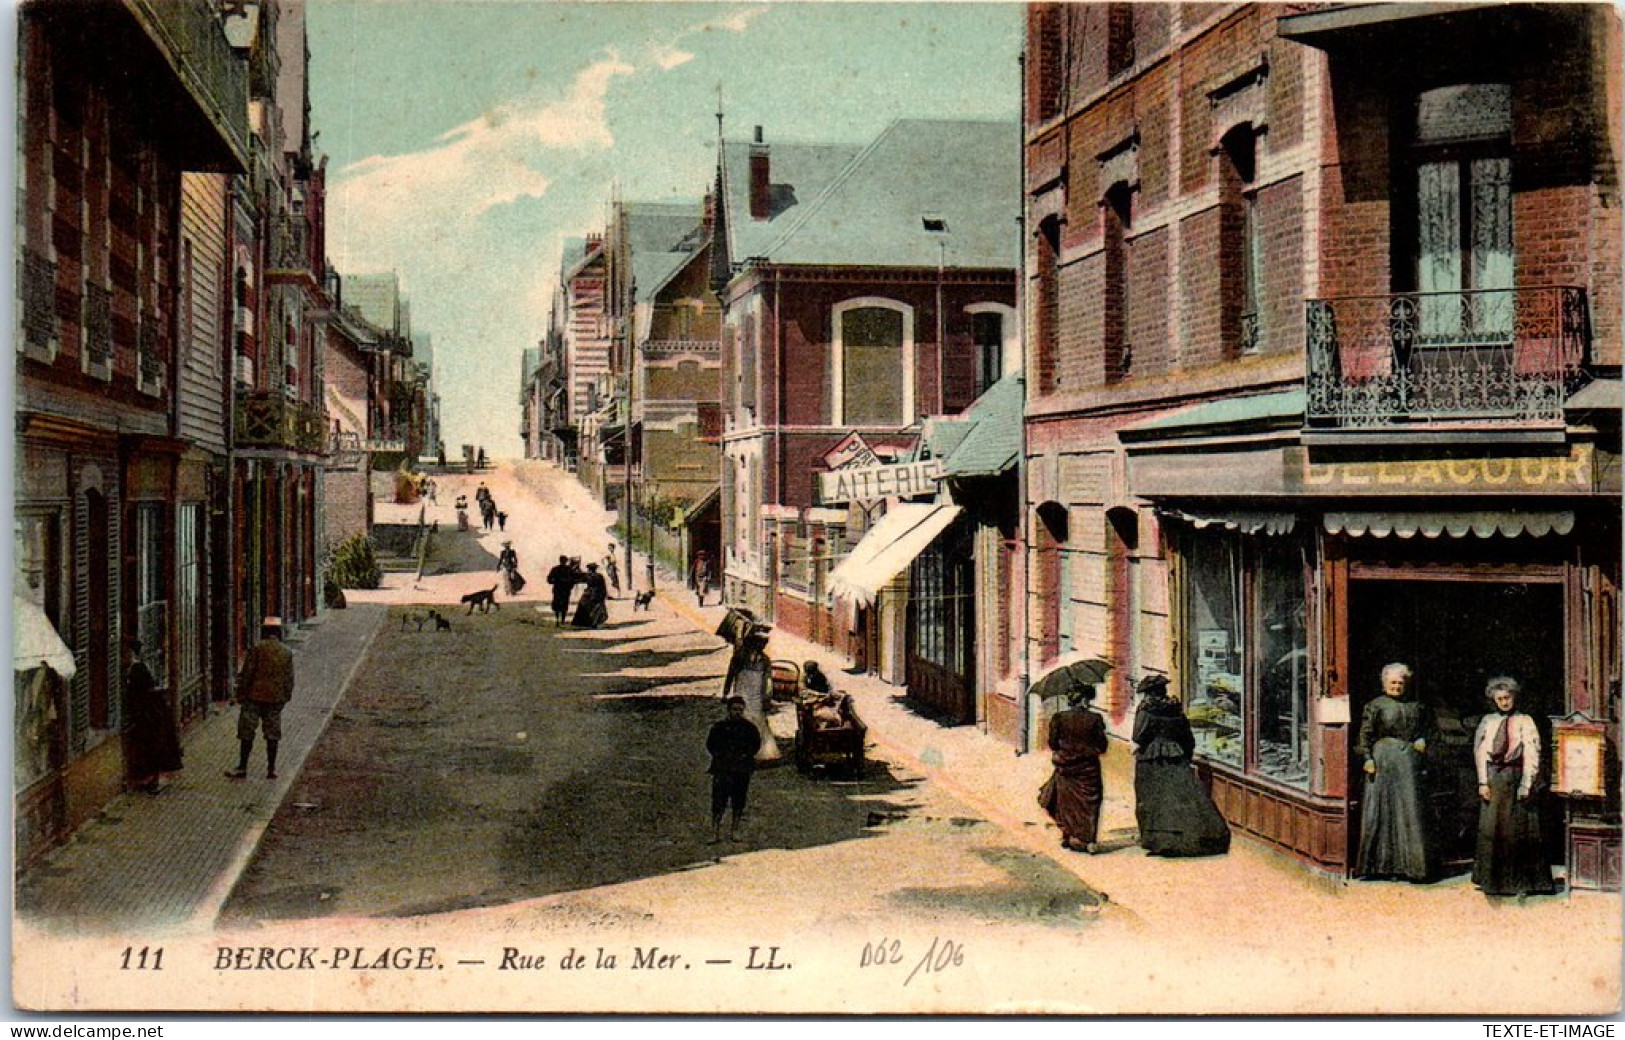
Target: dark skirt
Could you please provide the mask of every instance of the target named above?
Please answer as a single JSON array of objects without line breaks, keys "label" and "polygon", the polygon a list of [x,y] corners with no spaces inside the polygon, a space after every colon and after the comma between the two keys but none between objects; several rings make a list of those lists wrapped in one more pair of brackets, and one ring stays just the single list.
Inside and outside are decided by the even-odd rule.
[{"label": "dark skirt", "polygon": [[1064,841],[1079,844],[1096,842],[1103,788],[1099,758],[1088,758],[1067,765],[1064,772],[1058,768],[1040,791],[1040,803],[1061,829]]},{"label": "dark skirt", "polygon": [[1208,794],[1202,787],[1189,762],[1183,759],[1137,760],[1135,768],[1136,815],[1142,847],[1151,855],[1174,856],[1206,856],[1226,854],[1230,844],[1230,830]]},{"label": "dark skirt", "polygon": [[1422,757],[1409,740],[1388,737],[1377,740],[1371,753],[1378,773],[1367,777],[1361,821],[1361,838],[1355,874],[1367,878],[1397,877],[1415,881],[1429,880],[1434,874],[1430,827],[1424,796]]},{"label": "dark skirt", "polygon": [[130,725],[125,734],[125,753],[129,776],[138,781],[156,777],[160,774],[179,771],[183,768],[182,751],[173,715],[166,699],[157,690],[142,697],[142,702],[134,708]]},{"label": "dark skirt", "polygon": [[604,597],[590,593],[582,597],[578,604],[572,623],[576,627],[597,628],[609,619]]},{"label": "dark skirt", "polygon": [[1557,889],[1545,855],[1539,817],[1533,801],[1517,799],[1521,771],[1491,769],[1488,774],[1490,801],[1481,803],[1472,879],[1474,884],[1490,895],[1550,894]]}]

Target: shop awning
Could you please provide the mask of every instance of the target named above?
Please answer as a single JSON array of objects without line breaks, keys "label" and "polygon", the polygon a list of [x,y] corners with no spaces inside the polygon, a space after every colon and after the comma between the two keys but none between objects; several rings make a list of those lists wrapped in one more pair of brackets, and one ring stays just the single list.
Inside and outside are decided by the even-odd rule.
[{"label": "shop awning", "polygon": [[881,589],[906,567],[935,540],[961,512],[960,507],[946,504],[898,503],[890,508],[886,515],[867,532],[850,554],[830,575],[830,588],[834,595],[866,606],[873,602]]},{"label": "shop awning", "polygon": [[50,668],[65,680],[72,678],[76,670],[72,653],[55,629],[43,609],[28,599],[14,594],[13,609],[14,672],[26,672],[42,666]]},{"label": "shop awning", "polygon": [[1457,539],[1472,534],[1485,539],[1498,534],[1508,537],[1523,535],[1541,537],[1551,533],[1566,535],[1572,531],[1575,519],[1573,511],[1506,511],[1416,512],[1375,511],[1326,513],[1323,524],[1328,533],[1360,536],[1411,538],[1418,534],[1428,538],[1436,538],[1443,534]]},{"label": "shop awning", "polygon": [[1213,510],[1163,507],[1157,510],[1162,516],[1185,521],[1200,529],[1211,526],[1216,526],[1250,535],[1259,533],[1282,535],[1291,533],[1296,523],[1296,514],[1288,512],[1217,509]]}]

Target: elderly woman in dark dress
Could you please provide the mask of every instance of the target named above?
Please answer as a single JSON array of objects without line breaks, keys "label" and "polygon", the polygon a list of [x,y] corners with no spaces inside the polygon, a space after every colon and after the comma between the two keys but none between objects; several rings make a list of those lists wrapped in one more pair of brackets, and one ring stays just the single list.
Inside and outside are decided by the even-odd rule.
[{"label": "elderly woman in dark dress", "polygon": [[577,604],[577,608],[572,620],[573,626],[584,628],[596,628],[608,621],[607,603],[608,593],[607,582],[595,563],[588,563],[584,574],[578,575],[577,582],[586,586]]},{"label": "elderly woman in dark dress", "polygon": [[1049,741],[1055,771],[1039,792],[1039,802],[1061,828],[1063,847],[1092,854],[1098,853],[1097,836],[1103,788],[1100,758],[1109,749],[1103,717],[1089,709],[1096,693],[1093,686],[1084,686],[1068,694],[1068,708],[1057,713],[1050,721]]},{"label": "elderly woman in dark dress", "polygon": [[158,793],[162,775],[182,770],[182,753],[173,712],[166,696],[158,687],[152,674],[142,659],[142,647],[139,641],[131,638],[125,642],[125,699],[126,703],[125,754],[131,785],[149,793]]},{"label": "elderly woman in dark dress", "polygon": [[1168,678],[1152,674],[1142,679],[1137,688],[1142,697],[1134,722],[1136,814],[1141,844],[1149,854],[1173,857],[1219,855],[1228,852],[1231,831],[1190,766],[1195,740],[1181,705],[1167,696]]},{"label": "elderly woman in dark dress", "polygon": [[1405,699],[1412,675],[1410,667],[1397,661],[1382,668],[1382,694],[1365,706],[1354,751],[1362,758],[1366,778],[1356,875],[1365,878],[1396,878],[1425,882],[1435,875],[1434,849],[1424,787],[1425,754],[1435,732],[1431,711],[1413,699]]},{"label": "elderly woman in dark dress", "polygon": [[1541,765],[1541,738],[1532,717],[1515,709],[1522,686],[1512,678],[1500,676],[1490,679],[1485,690],[1495,709],[1483,716],[1475,734],[1473,749],[1481,802],[1472,880],[1486,895],[1550,894],[1556,889],[1544,850],[1540,823],[1534,798]]}]

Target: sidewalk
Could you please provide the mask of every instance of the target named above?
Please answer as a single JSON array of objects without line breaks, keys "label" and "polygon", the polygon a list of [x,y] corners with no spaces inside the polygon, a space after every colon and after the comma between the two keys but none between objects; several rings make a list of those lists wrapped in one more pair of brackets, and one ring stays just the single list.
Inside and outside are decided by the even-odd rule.
[{"label": "sidewalk", "polygon": [[257,739],[248,780],[232,781],[223,774],[237,762],[236,707],[216,706],[185,735],[185,769],[169,779],[158,795],[130,791],[114,800],[61,847],[49,853],[16,880],[17,915],[48,929],[92,935],[156,928],[207,931],[319,737],[388,611],[382,605],[357,605],[328,612],[288,637],[295,657],[295,695],[284,711],[277,781],[265,780],[264,739]]},{"label": "sidewalk", "polygon": [[[1204,933],[1230,937],[1234,943],[1270,948],[1314,937],[1314,945],[1367,945],[1378,921],[1399,949],[1412,940],[1424,948],[1439,927],[1449,928],[1459,942],[1493,945],[1509,925],[1508,912],[1515,913],[1522,940],[1533,945],[1580,949],[1593,941],[1619,954],[1621,901],[1618,893],[1577,892],[1520,903],[1485,899],[1464,875],[1428,885],[1344,880],[1317,875],[1281,851],[1236,832],[1228,856],[1189,859],[1149,858],[1138,846],[1134,806],[1132,745],[1115,737],[1103,762],[1105,791],[1100,831],[1104,852],[1093,857],[1060,848],[1059,831],[1036,802],[1036,792],[1052,770],[1048,753],[1022,754],[974,726],[947,726],[921,713],[906,700],[906,690],[869,675],[852,675],[842,655],[775,628],[768,648],[771,658],[818,662],[839,689],[852,696],[878,754],[931,777],[1023,847],[1053,860],[1110,900],[1100,912],[1136,930],[1186,935],[1193,920],[1201,920]],[[714,632],[728,608],[718,605],[699,607],[680,579],[661,569],[658,600],[705,631]],[[769,718],[776,737],[793,737],[794,715],[782,709]]]}]

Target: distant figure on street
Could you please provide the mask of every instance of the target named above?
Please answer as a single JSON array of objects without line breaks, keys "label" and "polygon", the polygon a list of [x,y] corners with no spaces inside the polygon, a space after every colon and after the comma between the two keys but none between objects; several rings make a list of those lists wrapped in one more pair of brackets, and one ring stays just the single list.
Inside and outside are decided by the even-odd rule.
[{"label": "distant figure on street", "polygon": [[703,549],[696,554],[692,564],[689,585],[696,593],[698,605],[703,606],[706,595],[709,590],[711,578],[711,569],[709,553]]},{"label": "distant figure on street", "polygon": [[1133,739],[1136,744],[1134,785],[1140,845],[1151,855],[1170,856],[1222,855],[1229,850],[1231,831],[1208,794],[1199,783],[1191,764],[1195,738],[1181,705],[1167,695],[1168,678],[1154,674],[1143,677],[1137,687],[1142,699],[1135,715]]},{"label": "distant figure on street", "polygon": [[597,563],[588,563],[586,569],[586,573],[577,579],[584,585],[584,591],[578,602],[572,623],[577,628],[598,628],[607,621],[607,583],[598,570]]},{"label": "distant figure on street", "polygon": [[267,752],[267,779],[277,779],[276,762],[281,733],[281,715],[283,707],[291,698],[294,684],[294,664],[292,654],[282,642],[282,624],[280,618],[267,617],[262,621],[260,641],[248,651],[236,685],[235,698],[240,707],[237,731],[239,743],[239,760],[236,768],[225,773],[228,778],[244,780],[257,729],[263,729]]},{"label": "distant figure on street", "polygon": [[504,541],[498,559],[498,571],[503,576],[505,592],[511,596],[517,594],[518,590],[515,586],[515,577],[518,571],[519,563],[516,551],[512,547],[511,541]]},{"label": "distant figure on street", "polygon": [[610,586],[613,590],[615,598],[619,598],[621,587],[620,578],[616,558],[616,545],[611,541],[608,545],[606,555],[604,559],[604,569]]},{"label": "distant figure on street", "polygon": [[487,465],[487,458],[484,448],[480,447],[477,452],[477,468],[483,470]]},{"label": "distant figure on street", "polygon": [[126,726],[124,735],[125,757],[132,786],[149,793],[158,793],[163,774],[182,770],[182,752],[171,706],[141,657],[142,647],[139,641],[132,638],[125,643],[125,686]]},{"label": "distant figure on street", "polygon": [[499,531],[505,531],[505,526],[508,515],[505,511],[496,511],[496,517]]},{"label": "distant figure on street", "polygon": [[746,704],[742,697],[730,697],[725,701],[727,716],[711,726],[705,746],[712,759],[708,771],[712,778],[711,814],[713,833],[711,844],[722,841],[722,821],[725,810],[732,809],[728,837],[731,842],[740,840],[738,832],[746,805],[749,784],[754,770],[756,755],[762,743],[761,730],[746,717]]},{"label": "distant figure on street", "polygon": [[547,572],[545,580],[552,590],[551,605],[556,624],[561,625],[565,623],[568,612],[571,592],[576,582],[576,574],[567,556],[560,555],[557,564]]},{"label": "distant figure on street", "polygon": [[1544,849],[1535,789],[1540,776],[1542,740],[1532,717],[1516,709],[1522,686],[1512,677],[1498,676],[1490,679],[1485,690],[1495,710],[1484,714],[1474,735],[1473,750],[1481,803],[1472,877],[1473,884],[1489,896],[1517,896],[1554,893],[1556,887]]},{"label": "distant figure on street", "polygon": [[1049,741],[1055,770],[1040,792],[1038,801],[1061,828],[1063,847],[1092,854],[1098,853],[1097,837],[1100,807],[1103,799],[1103,787],[1100,758],[1109,749],[1103,717],[1090,710],[1096,689],[1092,686],[1083,686],[1067,694],[1068,708],[1057,713],[1050,721]]},{"label": "distant figure on street", "polygon": [[[731,657],[722,692],[724,701],[735,696],[745,701],[747,719],[765,732],[767,727],[766,712],[770,694],[771,662],[767,652],[770,627],[762,624],[755,624],[739,638]],[[758,761],[765,764],[780,759],[776,741],[766,740],[761,743],[757,755]]]},{"label": "distant figure on street", "polygon": [[446,468],[447,464],[444,444],[440,443],[437,448],[437,464],[442,470]]},{"label": "distant figure on street", "polygon": [[802,672],[802,684],[805,689],[816,694],[828,694],[832,692],[832,686],[829,680],[816,661],[804,661]]}]

